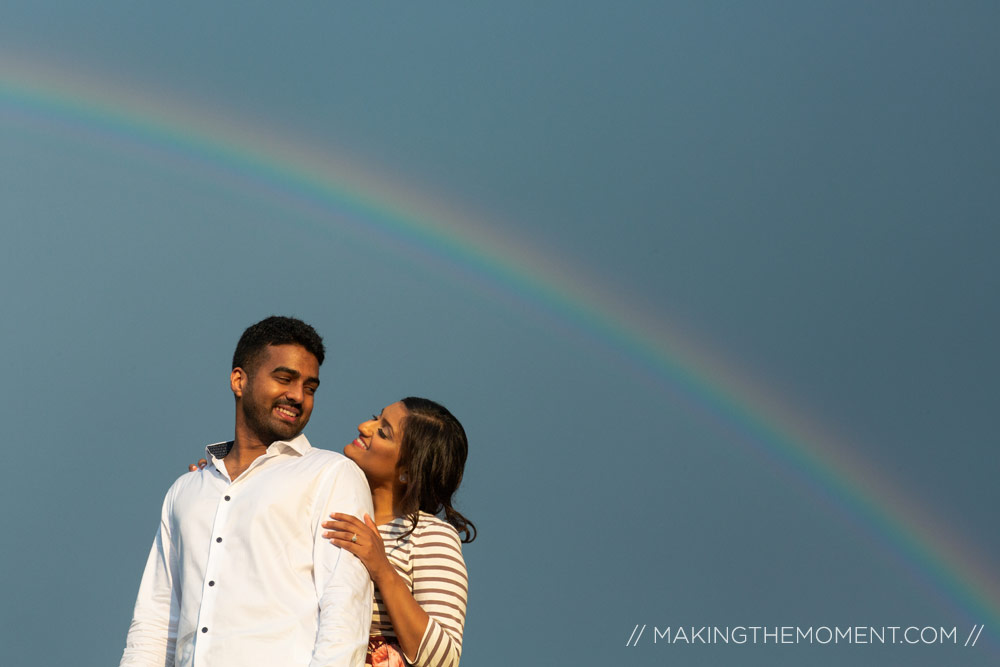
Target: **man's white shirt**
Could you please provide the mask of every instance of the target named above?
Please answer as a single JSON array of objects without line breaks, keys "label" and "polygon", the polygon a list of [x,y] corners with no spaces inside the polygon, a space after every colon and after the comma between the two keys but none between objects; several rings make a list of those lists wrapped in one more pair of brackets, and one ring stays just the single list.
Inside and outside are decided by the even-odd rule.
[{"label": "man's white shirt", "polygon": [[206,468],[182,476],[170,487],[164,500],[160,525],[145,568],[120,667],[143,665],[193,667],[355,666],[364,663],[371,617],[372,585],[361,560],[323,539],[321,523],[330,513],[373,514],[370,491],[362,471],[340,453],[312,448],[304,434],[289,441],[275,442],[235,480],[231,482],[222,460],[230,444],[209,445]]}]

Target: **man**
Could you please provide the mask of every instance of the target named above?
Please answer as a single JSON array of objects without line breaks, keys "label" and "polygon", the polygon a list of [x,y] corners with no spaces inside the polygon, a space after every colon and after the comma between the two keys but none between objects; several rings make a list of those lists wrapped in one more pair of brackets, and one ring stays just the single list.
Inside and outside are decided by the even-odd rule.
[{"label": "man", "polygon": [[372,586],[361,560],[323,540],[321,523],[333,511],[373,515],[370,491],[361,470],[341,454],[312,448],[302,432],[310,417],[324,354],[323,341],[310,325],[292,318],[270,317],[245,330],[232,359],[231,386],[236,402],[235,439],[207,447],[208,466],[180,477],[166,493],[160,525],[145,568],[121,665],[204,667],[355,666],[364,662],[371,616]]}]

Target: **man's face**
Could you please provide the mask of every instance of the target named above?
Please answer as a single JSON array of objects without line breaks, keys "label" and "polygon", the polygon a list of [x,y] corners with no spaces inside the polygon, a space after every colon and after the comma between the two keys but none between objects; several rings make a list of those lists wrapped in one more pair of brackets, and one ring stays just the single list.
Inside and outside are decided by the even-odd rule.
[{"label": "man's face", "polygon": [[287,441],[300,434],[308,422],[313,408],[314,394],[319,385],[319,364],[315,356],[303,347],[295,344],[268,346],[259,356],[247,375],[246,371],[240,382],[234,369],[234,388],[240,401],[240,408],[245,424],[250,431],[265,444],[280,440]]}]

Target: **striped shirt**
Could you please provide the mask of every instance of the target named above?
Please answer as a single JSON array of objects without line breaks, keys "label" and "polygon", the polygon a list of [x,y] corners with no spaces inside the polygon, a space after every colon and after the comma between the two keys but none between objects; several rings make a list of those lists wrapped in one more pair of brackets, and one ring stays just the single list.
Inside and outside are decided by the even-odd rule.
[{"label": "striped shirt", "polygon": [[[458,534],[454,527],[437,517],[421,511],[416,528],[410,535],[400,538],[410,527],[410,518],[400,517],[379,527],[388,558],[409,587],[415,599],[430,618],[416,656],[412,660],[406,655],[407,660],[417,667],[457,667],[460,657],[467,602],[468,579]],[[371,634],[395,637],[390,617],[377,587],[375,588]]]}]

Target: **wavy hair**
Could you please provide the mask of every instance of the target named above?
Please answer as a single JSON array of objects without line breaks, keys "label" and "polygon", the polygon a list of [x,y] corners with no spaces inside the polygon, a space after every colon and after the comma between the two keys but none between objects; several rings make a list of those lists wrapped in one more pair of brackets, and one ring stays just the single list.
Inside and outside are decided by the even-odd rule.
[{"label": "wavy hair", "polygon": [[403,424],[397,470],[406,472],[407,484],[403,497],[398,501],[397,511],[411,518],[411,527],[407,534],[415,529],[420,511],[435,515],[440,515],[462,535],[462,542],[472,542],[476,536],[476,526],[452,506],[452,498],[461,483],[468,451],[468,441],[462,424],[443,406],[431,400],[415,397],[408,397],[401,400],[408,412]]}]

